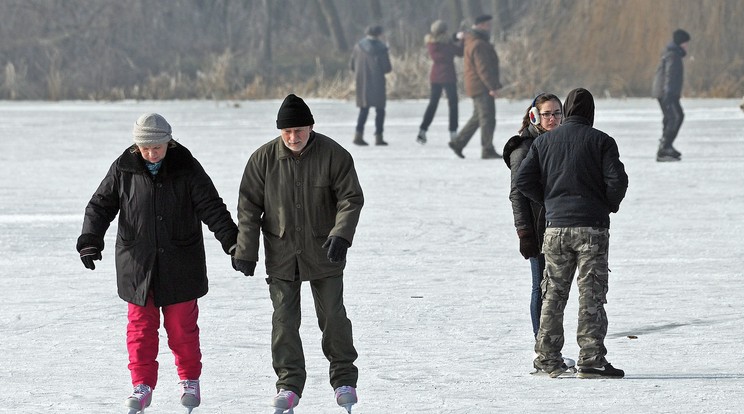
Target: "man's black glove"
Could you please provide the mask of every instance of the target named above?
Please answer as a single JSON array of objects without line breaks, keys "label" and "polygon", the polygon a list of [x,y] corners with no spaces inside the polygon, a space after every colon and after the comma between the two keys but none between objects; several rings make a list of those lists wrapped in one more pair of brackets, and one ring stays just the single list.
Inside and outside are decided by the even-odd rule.
[{"label": "man's black glove", "polygon": [[246,276],[253,276],[257,262],[255,261],[247,261],[239,259],[232,257],[232,265],[235,270],[242,272]]},{"label": "man's black glove", "polygon": [[347,251],[350,246],[349,242],[342,238],[337,236],[330,236],[323,245],[322,247],[328,249],[327,256],[330,262],[334,263],[338,263],[343,262],[346,260]]},{"label": "man's black glove", "polygon": [[94,261],[102,259],[102,255],[100,250],[97,247],[89,246],[81,249],[79,253],[80,253],[80,257],[85,267],[91,270],[95,269]]},{"label": "man's black glove", "polygon": [[537,245],[537,239],[535,236],[533,231],[528,229],[518,229],[517,232],[520,242],[520,246],[519,248],[520,252],[525,259],[529,259],[531,257],[536,257],[539,255],[540,251]]}]

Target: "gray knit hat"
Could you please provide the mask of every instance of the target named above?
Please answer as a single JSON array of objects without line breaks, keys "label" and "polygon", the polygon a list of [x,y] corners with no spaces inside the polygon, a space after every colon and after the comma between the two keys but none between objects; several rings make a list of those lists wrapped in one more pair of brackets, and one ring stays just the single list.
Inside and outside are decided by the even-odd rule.
[{"label": "gray knit hat", "polygon": [[137,120],[134,125],[133,131],[134,141],[135,145],[143,146],[156,145],[168,143],[172,138],[172,130],[170,124],[161,115],[154,113],[142,114]]}]

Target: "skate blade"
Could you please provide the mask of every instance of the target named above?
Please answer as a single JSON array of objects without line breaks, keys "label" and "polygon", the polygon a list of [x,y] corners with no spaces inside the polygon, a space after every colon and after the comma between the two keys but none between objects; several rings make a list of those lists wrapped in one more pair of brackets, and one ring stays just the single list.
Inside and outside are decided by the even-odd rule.
[{"label": "skate blade", "polygon": [[294,414],[294,412],[293,408],[290,408],[286,410],[282,408],[275,408],[275,410],[273,414]]},{"label": "skate blade", "polygon": [[348,403],[350,404],[346,404],[340,405],[346,410],[348,414],[351,414],[352,410],[352,405],[353,407],[354,403]]}]

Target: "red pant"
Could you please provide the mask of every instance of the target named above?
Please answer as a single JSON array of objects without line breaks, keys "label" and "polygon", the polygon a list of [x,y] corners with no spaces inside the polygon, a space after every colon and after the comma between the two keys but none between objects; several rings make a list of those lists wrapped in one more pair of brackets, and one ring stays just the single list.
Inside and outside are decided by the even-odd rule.
[{"label": "red pant", "polygon": [[[130,361],[128,367],[130,371],[133,385],[142,384],[148,385],[154,389],[157,384],[159,340],[158,331],[160,324],[160,309],[154,305],[152,295],[149,295],[145,306],[140,306],[128,303],[127,347]],[[202,367],[198,324],[198,306],[196,300],[162,307],[164,325],[168,338],[168,345],[174,355],[179,379],[199,379]]]}]

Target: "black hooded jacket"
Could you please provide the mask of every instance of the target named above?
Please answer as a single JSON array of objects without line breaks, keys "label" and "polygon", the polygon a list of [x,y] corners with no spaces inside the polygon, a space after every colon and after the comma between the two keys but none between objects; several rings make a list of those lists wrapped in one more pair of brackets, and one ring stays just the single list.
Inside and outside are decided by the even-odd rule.
[{"label": "black hooded jacket", "polygon": [[618,210],[627,190],[628,178],[621,161],[615,140],[607,134],[592,127],[594,118],[594,101],[590,92],[581,87],[570,92],[564,104],[565,119],[561,127],[543,134],[535,139],[517,174],[516,181],[517,188],[527,197],[545,206],[547,227],[591,227],[610,228],[609,214]]}]

